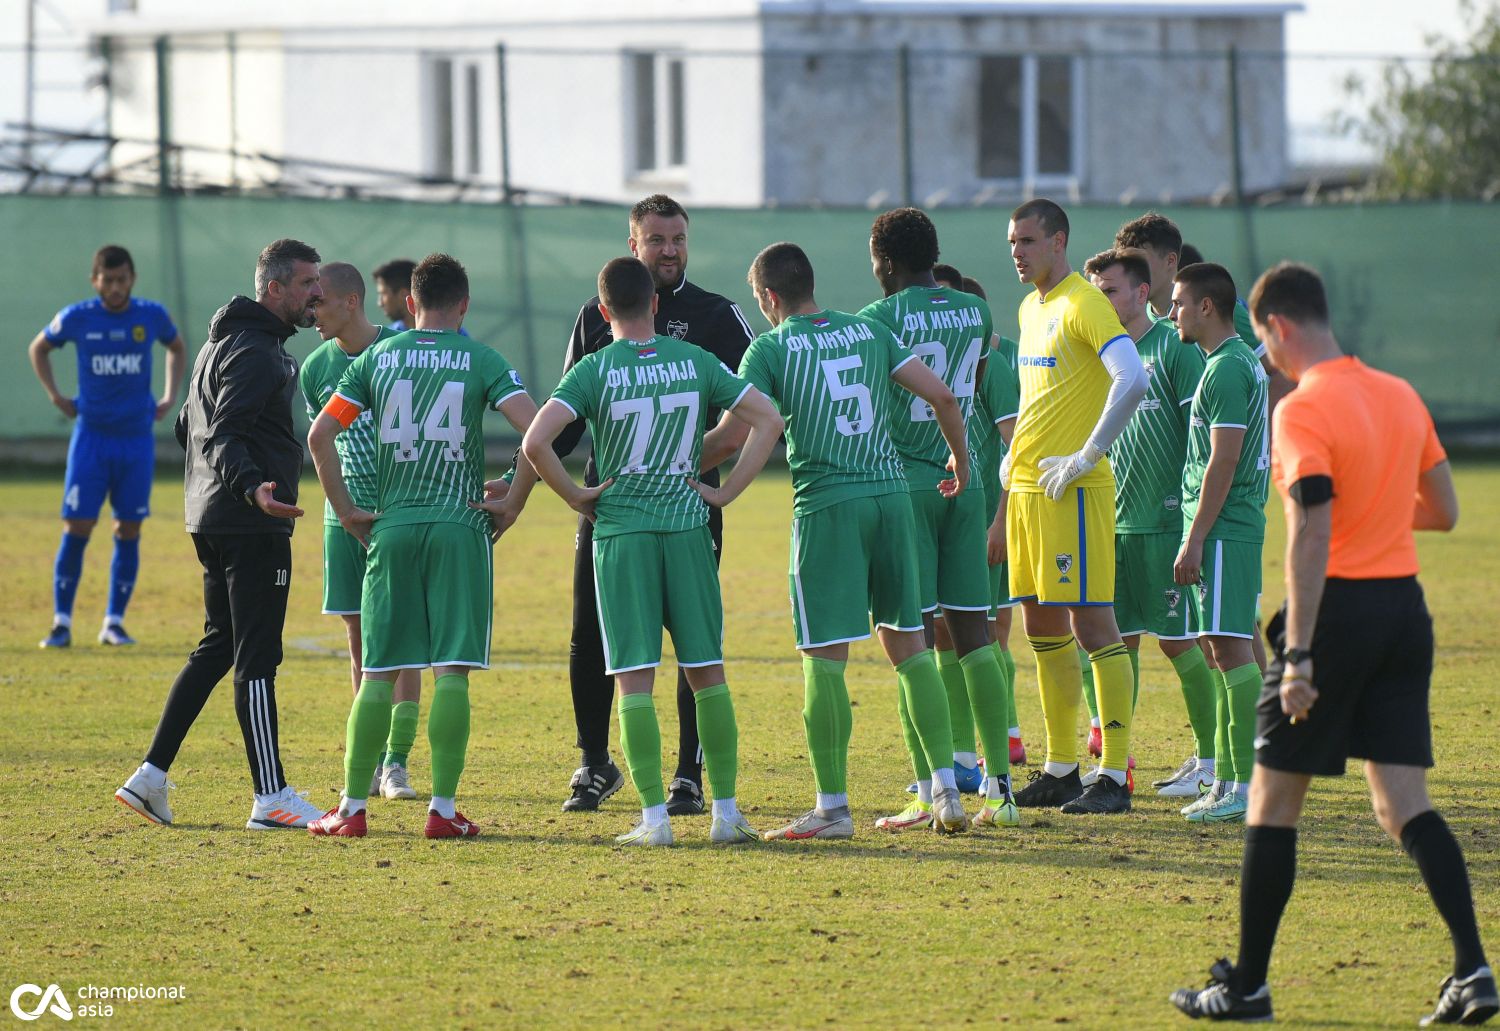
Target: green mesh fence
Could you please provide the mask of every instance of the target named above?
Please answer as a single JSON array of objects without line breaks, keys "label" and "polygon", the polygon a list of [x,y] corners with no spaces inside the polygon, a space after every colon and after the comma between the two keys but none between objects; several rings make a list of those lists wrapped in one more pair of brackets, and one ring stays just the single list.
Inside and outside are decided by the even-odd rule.
[{"label": "green mesh fence", "polygon": [[[468,265],[473,293],[467,329],[505,354],[540,400],[557,381],[569,332],[603,262],[626,251],[626,211],[607,207],[520,208],[369,201],[227,198],[69,198],[0,196],[0,277],[11,298],[12,356],[0,381],[0,440],[65,436],[70,426],[48,403],[28,366],[24,347],[60,307],[90,295],[89,258],[99,243],[116,242],[131,248],[138,266],[137,294],[166,302],[194,353],[215,310],[234,293],[251,293],[254,257],[267,241],[291,235],[317,246],[325,259],[349,261],[366,272],[388,258],[448,251]],[[1500,293],[1495,284],[1495,255],[1500,252],[1500,204],[1458,203],[1375,206],[1165,209],[1209,258],[1228,265],[1245,294],[1257,271],[1284,257],[1311,262],[1327,277],[1337,334],[1348,350],[1415,383],[1441,423],[1451,427],[1500,426]],[[854,309],[876,296],[866,248],[872,212],[860,210],[702,210],[693,212],[689,272],[694,282],[738,300],[754,327],[763,326],[745,284],[745,271],[758,248],[780,239],[806,247],[817,271],[819,300],[827,306]],[[935,212],[944,258],[987,286],[1000,331],[1014,334],[1016,306],[1022,298],[1005,246],[1006,211],[995,209],[940,209]],[[1115,229],[1143,208],[1073,208],[1071,254],[1075,266],[1110,243]],[[73,351],[67,348],[52,358],[65,391],[75,382]],[[312,330],[303,330],[289,346],[301,358],[318,342]]]}]

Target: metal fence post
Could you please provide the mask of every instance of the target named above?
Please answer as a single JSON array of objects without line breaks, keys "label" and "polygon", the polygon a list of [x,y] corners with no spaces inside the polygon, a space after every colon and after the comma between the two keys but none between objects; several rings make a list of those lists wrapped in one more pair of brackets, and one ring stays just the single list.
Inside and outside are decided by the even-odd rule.
[{"label": "metal fence post", "polygon": [[167,36],[158,36],[155,41],[155,63],[157,102],[157,141],[159,172],[158,189],[160,194],[165,195],[171,191],[171,164],[169,155],[170,125],[170,94],[169,71],[170,44]]},{"label": "metal fence post", "polygon": [[900,169],[903,204],[910,206],[913,202],[913,166],[910,85],[910,47],[902,43],[897,52],[898,119],[900,140]]},{"label": "metal fence post", "polygon": [[502,41],[496,48],[496,62],[498,89],[498,123],[499,171],[502,202],[512,203],[508,123],[507,66],[505,45]]}]

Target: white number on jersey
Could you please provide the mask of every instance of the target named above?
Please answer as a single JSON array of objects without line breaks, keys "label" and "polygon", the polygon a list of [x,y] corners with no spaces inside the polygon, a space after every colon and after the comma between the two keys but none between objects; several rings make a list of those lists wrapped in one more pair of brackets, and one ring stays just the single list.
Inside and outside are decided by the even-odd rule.
[{"label": "white number on jersey", "polygon": [[462,407],[465,385],[460,381],[449,381],[444,384],[432,407],[419,426],[413,414],[413,384],[411,380],[402,379],[393,381],[382,408],[379,436],[380,443],[396,445],[395,462],[415,461],[419,456],[417,441],[423,439],[443,444],[442,459],[451,462],[462,462],[465,430],[462,424]]},{"label": "white number on jersey", "polygon": [[[956,398],[962,399],[974,397],[978,364],[983,354],[983,338],[974,338],[969,343],[960,359],[951,389]],[[938,377],[946,382],[948,369],[948,355],[946,347],[938,342],[925,342],[911,347],[911,352],[927,364]],[[911,403],[911,422],[929,422],[935,420],[935,411],[922,399],[916,396]]]},{"label": "white number on jersey", "polygon": [[843,371],[862,368],[862,358],[858,355],[849,355],[844,357],[822,361],[820,365],[831,398],[835,401],[855,400],[855,411],[852,419],[846,414],[838,414],[834,425],[840,434],[847,437],[870,433],[873,420],[873,407],[871,395],[867,386],[861,383],[845,384],[840,375]]},{"label": "white number on jersey", "polygon": [[687,411],[684,426],[671,463],[666,472],[677,474],[694,474],[692,452],[698,425],[700,398],[698,392],[680,392],[663,395],[655,399],[648,397],[616,400],[610,404],[610,419],[616,422],[632,419],[630,444],[625,465],[619,470],[620,474],[641,474],[653,472],[647,463],[646,451],[649,446],[657,415],[664,415],[683,408]]}]

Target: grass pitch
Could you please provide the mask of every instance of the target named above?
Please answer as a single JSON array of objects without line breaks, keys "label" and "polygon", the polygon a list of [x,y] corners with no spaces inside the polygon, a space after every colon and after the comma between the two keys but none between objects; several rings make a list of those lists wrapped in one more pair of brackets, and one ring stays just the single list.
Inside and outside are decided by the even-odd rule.
[{"label": "grass pitch", "polygon": [[[10,803],[0,812],[3,986],[59,984],[78,1009],[81,985],[183,985],[183,1000],[113,1001],[113,1026],[275,1027],[351,1022],[384,1026],[920,1026],[1063,1023],[1096,1028],[1185,1026],[1165,1001],[1170,988],[1200,982],[1210,961],[1235,947],[1240,828],[1189,826],[1148,785],[1192,749],[1170,666],[1147,644],[1135,751],[1141,763],[1135,812],[1102,820],[1028,811],[1022,830],[947,838],[876,833],[872,820],[904,806],[909,775],[895,715],[894,679],[873,643],[857,647],[848,673],[857,716],[850,763],[857,836],[852,842],[722,849],[707,846],[707,818],[676,820],[677,848],[621,851],[610,843],[637,815],[629,786],[595,815],[559,813],[576,757],[566,675],[573,517],[544,487],[498,550],[493,669],[473,679],[474,727],[460,805],[485,831],[476,842],[422,840],[423,802],[375,802],[364,841],[312,840],[302,832],[246,833],[249,782],[228,684],[215,693],[174,765],[176,827],[149,827],[110,797],[145,752],[170,681],[202,629],[199,571],[180,522],[181,486],[159,482],[128,626],[142,644],[116,652],[92,644],[108,579],[109,533],[98,532],[88,552],[71,651],[37,650],[49,622],[51,562],[58,536],[59,476],[5,482],[11,528],[0,542],[5,601],[0,613],[1,754]],[[1411,863],[1370,818],[1361,777],[1317,784],[1302,832],[1298,883],[1270,971],[1280,1020],[1287,1026],[1408,1027],[1429,1008],[1450,959],[1446,935]],[[1500,942],[1500,828],[1494,804],[1495,622],[1500,583],[1500,468],[1465,465],[1457,475],[1464,513],[1456,534],[1422,539],[1424,578],[1438,630],[1433,797],[1466,848],[1483,930]],[[765,828],[807,808],[813,792],[801,728],[801,665],[792,647],[785,575],[791,484],[768,474],[729,510],[724,571],[728,672],[741,726],[740,800],[753,824]],[[306,482],[279,686],[282,749],[289,779],[322,805],[335,803],[350,690],[340,622],[320,615],[320,497]],[[1043,749],[1032,656],[1016,632],[1020,718],[1035,762]],[[1280,601],[1280,514],[1266,549],[1267,610]],[[657,695],[667,749],[676,738],[670,688]],[[428,785],[425,730],[412,756],[413,781]]]}]

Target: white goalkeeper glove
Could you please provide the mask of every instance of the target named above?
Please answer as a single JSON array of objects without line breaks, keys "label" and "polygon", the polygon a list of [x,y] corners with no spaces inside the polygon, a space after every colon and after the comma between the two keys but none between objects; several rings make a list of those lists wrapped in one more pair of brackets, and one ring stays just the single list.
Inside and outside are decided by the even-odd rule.
[{"label": "white goalkeeper glove", "polygon": [[1048,498],[1055,501],[1060,499],[1069,485],[1092,470],[1106,454],[1087,441],[1079,451],[1067,456],[1054,456],[1041,459],[1038,464],[1040,485]]},{"label": "white goalkeeper glove", "polygon": [[1012,452],[1008,450],[1002,459],[999,469],[999,478],[1002,489],[1009,490],[1010,485],[1012,462]]}]

